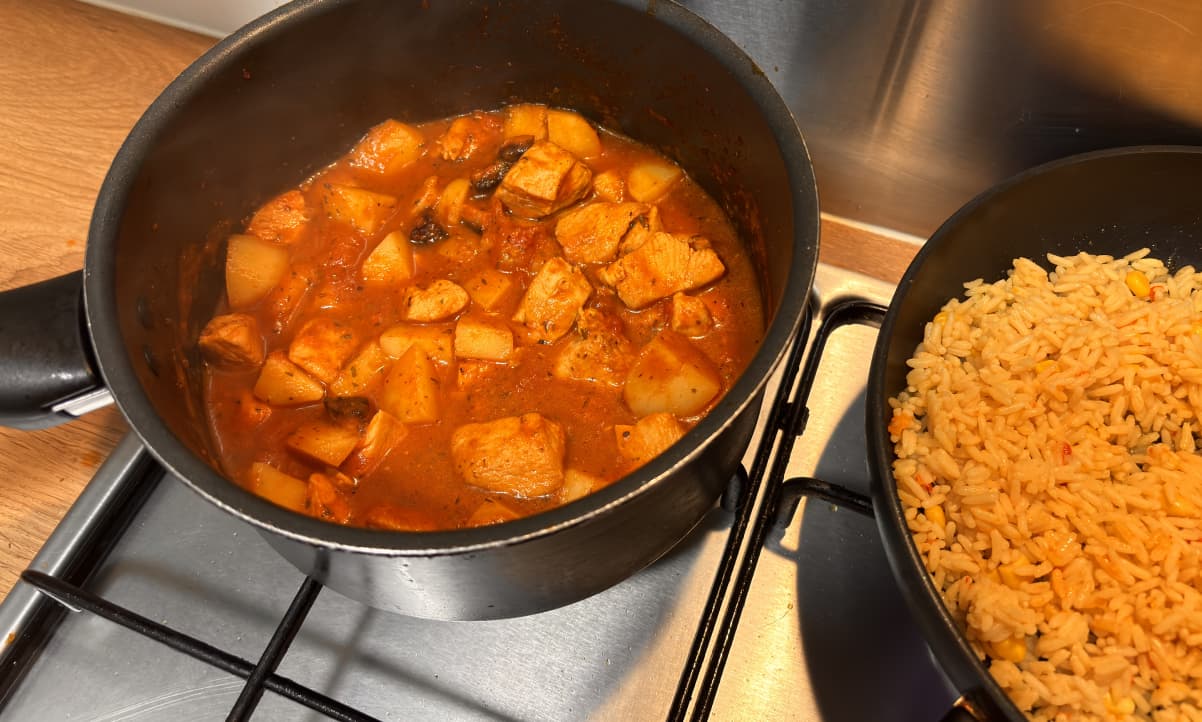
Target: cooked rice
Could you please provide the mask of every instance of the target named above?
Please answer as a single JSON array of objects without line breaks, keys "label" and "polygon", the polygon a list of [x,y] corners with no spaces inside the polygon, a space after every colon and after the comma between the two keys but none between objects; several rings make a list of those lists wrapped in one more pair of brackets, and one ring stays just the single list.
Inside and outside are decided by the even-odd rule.
[{"label": "cooked rice", "polygon": [[[1202,428],[1202,275],[1189,266],[1172,273],[1145,249],[1119,259],[1082,253],[1071,257],[1047,256],[1055,270],[1050,274],[1029,259],[1016,259],[1005,281],[967,283],[965,298],[949,301],[929,324],[910,364],[906,390],[891,400],[894,417],[890,426],[897,455],[893,468],[908,525],[938,588],[978,654],[1017,705],[1033,720],[1202,720],[1202,460],[1196,438]],[[1138,296],[1139,280],[1136,270],[1150,283],[1150,295]]]}]

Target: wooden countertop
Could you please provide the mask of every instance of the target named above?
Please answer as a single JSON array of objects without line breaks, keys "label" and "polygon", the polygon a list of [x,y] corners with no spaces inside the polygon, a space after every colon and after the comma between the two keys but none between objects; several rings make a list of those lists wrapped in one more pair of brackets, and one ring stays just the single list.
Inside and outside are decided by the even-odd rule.
[{"label": "wooden countertop", "polygon": [[[0,154],[0,291],[81,269],[88,223],[95,198],[113,156],[142,112],[179,72],[215,42],[208,38],[69,0],[42,0],[36,3],[0,2],[0,27],[5,28],[0,54]],[[97,468],[128,428],[118,411],[112,406],[70,424],[35,432],[0,429],[0,593],[5,596]],[[915,250],[914,246],[824,218],[821,260],[896,281]]]}]

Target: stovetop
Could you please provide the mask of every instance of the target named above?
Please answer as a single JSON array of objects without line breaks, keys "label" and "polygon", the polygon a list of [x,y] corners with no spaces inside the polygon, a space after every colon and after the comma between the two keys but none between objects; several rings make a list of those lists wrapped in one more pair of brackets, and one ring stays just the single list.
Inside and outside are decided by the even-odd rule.
[{"label": "stovetop", "polygon": [[[625,582],[584,601],[538,615],[504,621],[446,622],[412,619],[372,610],[324,588],[277,672],[379,719],[496,720],[665,719],[670,709],[734,519],[732,512],[717,505],[684,542],[655,564]],[[768,534],[709,717],[718,720],[934,720],[955,698],[935,666],[892,578],[872,519],[843,507],[810,498],[788,523],[773,527]],[[246,659],[257,660],[304,577],[270,549],[253,528],[208,504],[178,480],[151,472],[146,453],[131,436],[101,469],[31,568],[87,581],[82,586],[110,601]],[[22,582],[0,607],[0,631],[9,641],[0,655],[0,690],[10,689],[0,714],[4,719],[178,720],[224,718],[242,690],[243,680],[91,614],[69,614]],[[849,324],[831,334],[809,400],[809,420],[788,461],[785,477],[813,476],[867,494],[868,482],[864,435],[864,383],[876,329]],[[892,287],[842,269],[820,266],[815,289],[817,317],[848,297],[887,304]],[[252,717],[257,720],[323,718],[268,691]],[[97,530],[122,527],[110,519],[137,508],[119,536]]]}]

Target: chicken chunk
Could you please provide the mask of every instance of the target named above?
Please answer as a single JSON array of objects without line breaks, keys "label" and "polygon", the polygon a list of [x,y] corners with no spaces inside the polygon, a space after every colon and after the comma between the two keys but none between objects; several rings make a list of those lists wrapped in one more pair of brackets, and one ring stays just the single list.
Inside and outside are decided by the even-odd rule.
[{"label": "chicken chunk", "polygon": [[265,241],[286,245],[292,245],[298,240],[305,229],[309,219],[309,213],[304,196],[297,190],[291,190],[273,199],[260,208],[251,219],[247,227],[247,232]]},{"label": "chicken chunk", "polygon": [[712,329],[713,325],[712,317],[704,301],[699,298],[679,292],[672,296],[670,322],[672,330],[687,336],[696,337],[704,336]]},{"label": "chicken chunk", "polygon": [[686,429],[672,414],[660,412],[651,414],[638,420],[634,425],[615,425],[614,429],[619,453],[623,456],[641,465],[663,452],[683,436]]},{"label": "chicken chunk", "polygon": [[264,360],[265,350],[263,339],[254,316],[242,312],[216,316],[207,323],[198,338],[198,347],[204,358],[211,363],[222,367],[247,369],[259,367]]},{"label": "chicken chunk", "polygon": [[542,218],[579,200],[589,189],[592,176],[591,170],[568,151],[548,141],[543,141],[535,144],[517,161],[504,177],[495,194],[512,212],[532,218]]},{"label": "chicken chunk", "polygon": [[562,486],[564,477],[565,435],[562,426],[536,413],[528,413],[518,417],[507,417],[484,423],[467,424],[456,429],[451,438],[451,450],[454,467],[467,483],[485,489],[521,497],[536,497],[553,493]]},{"label": "chicken chunk", "polygon": [[624,399],[631,410],[640,417],[659,412],[668,412],[682,418],[690,417],[702,411],[722,391],[721,375],[707,356],[686,338],[671,331],[664,330],[644,348],[630,369],[623,391]]},{"label": "chicken chunk", "polygon": [[464,161],[470,159],[479,150],[481,143],[485,142],[489,133],[485,126],[485,119],[481,116],[469,115],[459,117],[454,120],[438,142],[441,148],[441,157],[448,161]]},{"label": "chicken chunk", "polygon": [[554,378],[594,382],[620,388],[624,382],[634,355],[631,343],[624,334],[621,320],[596,309],[583,309],[577,319],[578,334],[566,343],[556,358],[552,370]]},{"label": "chicken chunk", "polygon": [[546,262],[532,280],[519,304],[513,320],[526,326],[532,339],[536,341],[555,341],[569,331],[578,313],[592,293],[592,286],[581,271],[558,256]]},{"label": "chicken chunk", "polygon": [[306,265],[293,268],[286,273],[275,288],[267,295],[264,304],[268,310],[272,323],[272,331],[277,334],[281,334],[292,324],[310,291],[316,284],[316,270]]},{"label": "chicken chunk", "polygon": [[308,479],[308,507],[311,514],[328,521],[344,524],[349,520],[351,513],[349,502],[337,485],[329,476],[319,473],[314,473]]},{"label": "chicken chunk", "polygon": [[631,309],[640,309],[677,292],[696,289],[721,277],[725,270],[722,261],[703,238],[662,232],[653,234],[645,243],[602,270],[598,274],[602,281],[614,287],[622,301]]},{"label": "chicken chunk", "polygon": [[622,203],[594,202],[566,212],[556,224],[555,235],[564,252],[565,259],[575,263],[597,263],[611,261],[617,252],[620,243],[637,218],[650,211],[650,207],[640,203]]},{"label": "chicken chunk", "polygon": [[406,167],[417,160],[425,153],[425,143],[421,131],[410,125],[389,119],[372,128],[351,152],[350,157],[353,166],[379,174],[392,174]]},{"label": "chicken chunk", "polygon": [[380,409],[369,421],[362,438],[342,465],[342,470],[355,477],[361,477],[372,473],[384,460],[407,436],[408,430],[404,423],[387,412]]},{"label": "chicken chunk", "polygon": [[489,361],[464,359],[459,361],[456,368],[456,388],[462,391],[467,389],[492,377],[500,369],[505,365]]},{"label": "chicken chunk", "polygon": [[401,301],[401,316],[405,321],[426,322],[445,320],[457,314],[465,308],[470,300],[467,291],[452,281],[442,279],[432,282],[427,288],[413,287],[406,289]]},{"label": "chicken chunk", "polygon": [[289,346],[288,355],[289,360],[323,382],[333,383],[338,377],[343,365],[359,346],[359,339],[352,329],[343,323],[328,317],[319,317],[306,322],[299,330]]},{"label": "chicken chunk", "polygon": [[658,206],[648,206],[649,210],[635,218],[628,228],[619,245],[619,253],[623,256],[635,250],[648,240],[651,236],[664,230],[660,216]]},{"label": "chicken chunk", "polygon": [[597,197],[603,200],[613,202],[621,202],[625,200],[626,196],[625,181],[616,171],[608,170],[594,176],[593,183],[594,191]]}]

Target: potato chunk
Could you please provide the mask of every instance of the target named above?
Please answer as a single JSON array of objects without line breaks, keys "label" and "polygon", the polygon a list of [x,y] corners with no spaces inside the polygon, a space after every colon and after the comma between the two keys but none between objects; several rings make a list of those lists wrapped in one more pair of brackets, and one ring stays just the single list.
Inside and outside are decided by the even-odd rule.
[{"label": "potato chunk", "polygon": [[564,483],[559,492],[559,496],[562,503],[566,503],[583,497],[601,488],[604,484],[602,479],[588,473],[569,468],[564,473]]},{"label": "potato chunk", "polygon": [[556,257],[547,261],[532,280],[520,302],[513,320],[526,326],[535,341],[553,341],[561,337],[570,330],[577,314],[592,293],[592,286],[582,272],[563,259]]},{"label": "potato chunk", "polygon": [[546,116],[547,139],[581,158],[588,158],[600,155],[601,149],[600,139],[596,131],[586,119],[577,113],[563,110],[548,110]]},{"label": "potato chunk", "polygon": [[555,378],[601,383],[615,388],[622,387],[634,355],[631,344],[624,334],[621,320],[596,309],[585,309],[580,312],[577,322],[579,334],[570,339],[555,358],[552,373]]},{"label": "potato chunk", "polygon": [[234,313],[216,316],[207,323],[199,336],[198,345],[200,352],[207,361],[216,365],[229,368],[255,368],[262,364],[265,354],[264,342],[254,317],[244,313]]},{"label": "potato chunk", "polygon": [[307,458],[331,466],[338,466],[344,461],[359,442],[359,434],[353,429],[325,421],[319,421],[301,425],[289,435],[285,442],[289,448]]},{"label": "potato chunk", "polygon": [[368,342],[340,372],[329,388],[330,395],[336,397],[362,397],[367,395],[372,387],[382,380],[384,370],[391,360],[377,341],[373,340]]},{"label": "potato chunk", "polygon": [[384,175],[392,174],[406,167],[417,160],[424,154],[425,144],[423,136],[417,128],[395,120],[389,119],[372,128],[350,153],[350,161],[352,165],[361,169]]},{"label": "potato chunk", "polygon": [[516,162],[504,177],[495,194],[512,212],[531,218],[541,218],[565,207],[582,198],[588,190],[593,172],[569,152],[551,142],[543,141],[535,144]]},{"label": "potato chunk", "polygon": [[397,199],[392,196],[340,184],[327,183],[323,185],[322,200],[322,208],[330,218],[350,225],[362,234],[370,236],[376,233],[397,209]]},{"label": "potato chunk", "polygon": [[521,136],[533,136],[535,140],[543,140],[547,138],[547,106],[539,104],[516,104],[506,108],[503,130],[504,139],[509,139]]},{"label": "potato chunk", "polygon": [[462,210],[472,188],[467,178],[458,178],[451,181],[442,191],[437,204],[436,211],[437,219],[445,226],[456,226],[462,219]]},{"label": "potato chunk", "polygon": [[518,417],[507,417],[488,422],[464,425],[455,430],[450,441],[453,465],[466,482],[474,486],[519,497],[535,497],[553,493],[562,485],[564,476],[565,435],[561,426],[537,413],[528,413]]},{"label": "potato chunk", "polygon": [[627,179],[627,189],[631,197],[641,202],[653,202],[664,196],[683,175],[682,171],[678,166],[664,162],[647,162],[632,168]]},{"label": "potato chunk", "polygon": [[667,412],[682,418],[690,417],[702,411],[718,394],[722,388],[721,376],[710,360],[686,338],[671,331],[663,331],[642,350],[629,372],[623,394],[626,403],[635,414],[641,417],[660,412]]},{"label": "potato chunk", "polygon": [[246,232],[266,241],[283,245],[292,245],[298,240],[305,229],[310,218],[304,195],[299,190],[292,190],[278,196],[265,204],[252,216]]},{"label": "potato chunk", "polygon": [[349,520],[351,513],[349,502],[335,480],[326,474],[316,473],[309,476],[308,487],[308,506],[310,513],[320,518],[337,523],[344,524]]},{"label": "potato chunk", "polygon": [[652,413],[640,419],[633,425],[615,425],[614,429],[619,453],[623,456],[641,465],[667,449],[684,435],[686,429],[671,413]]},{"label": "potato chunk", "polygon": [[383,410],[379,410],[368,423],[362,438],[342,465],[342,470],[355,477],[361,477],[373,472],[384,460],[407,436],[408,429],[400,420]]},{"label": "potato chunk", "polygon": [[469,316],[460,319],[456,325],[454,337],[454,351],[457,358],[479,359],[493,361],[504,361],[509,359],[514,349],[513,335],[509,327],[502,323],[494,320]]},{"label": "potato chunk", "polygon": [[598,274],[602,281],[614,287],[622,301],[631,309],[639,309],[677,292],[696,289],[721,277],[725,270],[722,261],[703,238],[662,232],[653,234],[647,241],[614,263],[602,269]]},{"label": "potato chunk", "polygon": [[433,363],[421,348],[412,345],[391,367],[385,378],[379,406],[402,422],[409,423],[433,423],[440,419],[439,389],[440,383]]},{"label": "potato chunk", "polygon": [[626,196],[625,181],[616,171],[610,170],[594,175],[593,186],[596,197],[602,200],[616,203],[625,201]]},{"label": "potato chunk", "polygon": [[302,405],[319,401],[324,397],[324,389],[319,382],[286,358],[283,352],[276,351],[267,356],[253,390],[254,396],[273,405],[288,406]]},{"label": "potato chunk", "polygon": [[704,336],[712,329],[713,325],[712,317],[704,301],[699,298],[679,292],[672,296],[670,319],[671,329],[686,336],[697,337]]},{"label": "potato chunk", "polygon": [[594,202],[565,212],[556,224],[555,235],[564,252],[565,259],[575,263],[591,263],[606,262],[613,259],[623,238],[636,219],[650,211],[650,207],[640,203],[624,203]]},{"label": "potato chunk", "polygon": [[288,349],[289,360],[323,382],[330,383],[336,380],[343,365],[359,345],[359,338],[348,325],[328,317],[318,317],[308,321],[299,329]]},{"label": "potato chunk", "polygon": [[466,525],[470,527],[475,527],[496,524],[520,518],[520,514],[511,507],[496,499],[486,498],[467,520]]},{"label": "potato chunk", "polygon": [[302,513],[307,509],[308,487],[305,482],[285,473],[266,463],[256,462],[251,465],[249,486],[251,491],[282,507]]},{"label": "potato chunk", "polygon": [[414,276],[414,257],[412,247],[401,232],[395,231],[386,235],[364,260],[361,269],[361,277],[367,282],[398,284],[407,281]]},{"label": "potato chunk", "polygon": [[439,524],[426,513],[419,510],[401,507],[389,504],[385,504],[374,507],[367,514],[363,524],[370,528],[383,529],[395,531],[432,531],[440,528]]},{"label": "potato chunk", "polygon": [[405,321],[426,322],[445,320],[457,314],[465,308],[470,300],[468,293],[459,285],[449,280],[441,279],[435,281],[425,288],[413,287],[406,289],[401,301],[401,316]]},{"label": "potato chunk", "polygon": [[286,249],[251,235],[232,235],[228,241],[225,268],[226,289],[230,307],[241,308],[251,305],[260,300],[276,287],[287,271],[289,263],[288,253]]},{"label": "potato chunk", "polygon": [[442,364],[448,364],[453,358],[453,327],[448,325],[438,326],[428,326],[400,324],[387,330],[380,336],[379,343],[384,352],[393,358],[400,358],[413,346],[417,346],[433,360]]},{"label": "potato chunk", "polygon": [[474,276],[465,283],[465,288],[475,305],[488,312],[496,311],[501,304],[508,300],[510,291],[514,288],[514,282],[506,274],[494,269],[485,269]]}]

